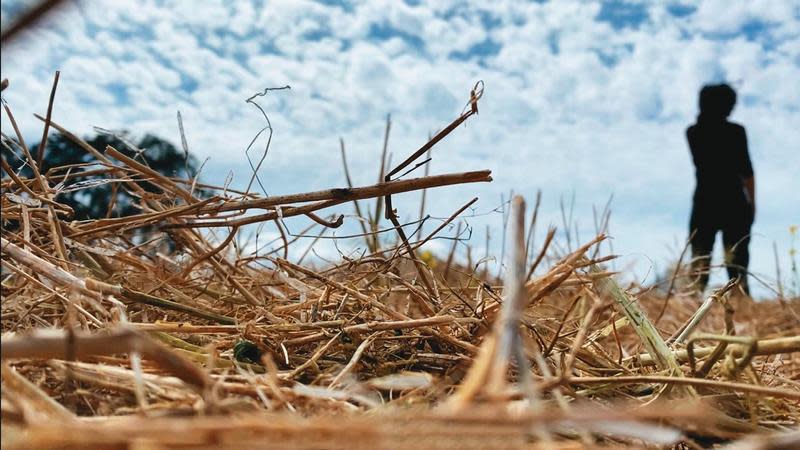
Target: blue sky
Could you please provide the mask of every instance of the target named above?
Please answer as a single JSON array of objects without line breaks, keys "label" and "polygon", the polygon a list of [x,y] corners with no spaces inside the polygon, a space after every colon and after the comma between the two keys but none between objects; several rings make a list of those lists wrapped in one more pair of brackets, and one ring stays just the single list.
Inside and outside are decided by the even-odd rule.
[{"label": "blue sky", "polygon": [[[484,80],[486,88],[479,115],[438,145],[433,154],[431,174],[491,168],[494,183],[441,189],[430,193],[430,214],[444,218],[475,195],[480,198],[472,225],[474,253],[482,255],[486,225],[493,228],[492,253],[498,254],[501,217],[491,212],[512,189],[532,200],[538,188],[543,192],[540,233],[548,223],[561,224],[560,201],[575,198],[573,218],[584,241],[593,233],[592,205],[601,208],[613,194],[611,227],[614,251],[623,255],[617,266],[649,280],[679,254],[686,232],[694,174],[682,131],[695,119],[697,90],[705,83],[727,80],[738,90],[740,101],[731,118],[747,127],[757,179],[758,217],[754,229],[752,269],[774,280],[773,241],[787,269],[790,225],[800,223],[798,168],[800,164],[800,3],[793,1],[562,1],[533,2],[401,1],[348,2],[274,1],[201,2],[187,1],[73,1],[2,53],[2,76],[12,80],[5,96],[32,142],[40,136],[40,125],[31,113],[45,110],[54,71],[62,70],[53,118],[79,133],[90,133],[93,126],[159,135],[179,143],[176,112],[181,111],[190,148],[200,159],[211,157],[204,172],[206,181],[222,184],[231,170],[241,185],[250,177],[244,148],[263,125],[257,110],[243,101],[263,88],[291,85],[290,91],[272,92],[261,101],[276,131],[261,176],[270,195],[343,185],[337,140],[344,137],[356,185],[375,182],[385,116],[391,113],[393,122],[389,149],[395,162],[403,159],[460,112],[475,81]],[[416,193],[398,199],[401,213],[416,217]],[[1,1],[4,24],[25,1]],[[448,244],[436,241],[434,250]]]}]

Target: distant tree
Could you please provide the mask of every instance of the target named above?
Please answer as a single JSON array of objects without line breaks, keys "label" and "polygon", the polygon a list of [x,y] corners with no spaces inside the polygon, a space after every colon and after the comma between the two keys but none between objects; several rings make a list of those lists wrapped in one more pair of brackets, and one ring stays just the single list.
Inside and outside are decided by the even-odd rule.
[{"label": "distant tree", "polygon": [[[197,171],[197,161],[191,154],[187,160],[183,152],[167,141],[156,136],[148,134],[136,143],[132,141],[128,134],[123,132],[118,137],[110,134],[102,133],[84,139],[88,144],[102,153],[109,144],[122,153],[143,163],[165,176],[189,178]],[[110,183],[91,185],[84,188],[70,191],[70,186],[75,187],[80,183],[107,178],[109,175],[79,175],[83,171],[91,170],[93,166],[73,168],[64,188],[68,190],[55,199],[74,208],[76,220],[105,218],[115,190]],[[69,165],[97,163],[93,156],[61,134],[53,134],[48,139],[41,171],[45,173],[52,169]],[[117,187],[112,217],[122,217],[137,213],[139,209],[134,206],[134,198],[121,186]],[[18,155],[14,155],[3,146],[2,151],[3,157],[15,169],[22,168],[20,174],[27,177],[32,177],[32,171]],[[146,191],[155,192],[159,189],[147,182],[137,182]],[[37,155],[39,143],[29,149],[33,155]],[[137,150],[132,149],[126,142],[130,142]]]}]

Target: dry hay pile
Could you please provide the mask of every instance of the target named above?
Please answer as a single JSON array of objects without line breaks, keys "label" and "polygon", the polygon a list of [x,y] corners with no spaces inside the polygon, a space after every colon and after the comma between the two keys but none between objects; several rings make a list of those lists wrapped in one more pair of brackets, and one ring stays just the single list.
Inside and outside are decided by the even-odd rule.
[{"label": "dry hay pile", "polygon": [[[732,282],[704,301],[694,296],[620,287],[607,267],[613,256],[598,256],[602,234],[573,251],[553,251],[553,231],[538,251],[527,251],[524,200],[514,197],[509,217],[507,274],[501,284],[455,262],[419,257],[419,246],[440,233],[473,202],[468,203],[429,235],[408,240],[392,208],[390,195],[454,184],[491,181],[489,171],[394,179],[476,111],[479,93],[473,91],[468,110],[375,185],[264,198],[211,186],[209,198],[195,196],[195,180],[169,179],[109,146],[102,154],[48,118],[43,121],[93,154],[100,165],[61,167],[42,174],[20,135],[2,139],[35,170],[32,179],[20,178],[8,161],[3,160],[2,201],[2,399],[3,449],[77,448],[110,449],[295,448],[576,448],[609,446],[779,448],[800,443],[797,420],[800,415],[800,325],[795,314],[797,300],[756,303],[735,296]],[[320,227],[338,227],[342,222],[317,216],[315,211],[367,198],[382,198],[398,239],[392,247],[366,233],[370,253],[319,269],[290,262],[288,250],[294,241],[286,237],[270,254],[246,255],[235,243],[240,226],[302,215]],[[69,207],[59,202],[58,192],[73,175],[91,170],[138,199],[138,216],[72,222]],[[144,180],[159,188],[153,192],[141,188]],[[160,246],[167,236],[176,249]]]}]

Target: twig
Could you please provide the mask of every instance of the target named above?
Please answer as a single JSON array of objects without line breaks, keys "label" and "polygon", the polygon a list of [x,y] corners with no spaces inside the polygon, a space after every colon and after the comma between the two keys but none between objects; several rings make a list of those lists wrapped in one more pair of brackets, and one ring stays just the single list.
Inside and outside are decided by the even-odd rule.
[{"label": "twig", "polygon": [[331,382],[329,388],[333,387],[340,383],[343,378],[354,368],[364,352],[381,333],[382,332],[378,331],[373,333],[369,336],[360,344],[347,364]]},{"label": "twig", "polygon": [[3,30],[0,36],[0,43],[4,44],[8,44],[13,41],[17,34],[32,27],[35,23],[39,21],[56,8],[63,0],[41,0],[38,4],[24,12],[24,14],[13,23]]},{"label": "twig", "polygon": [[[680,385],[721,389],[759,394],[770,397],[800,400],[800,391],[788,390],[750,384],[695,378],[649,375],[633,376],[597,377],[578,377],[563,381],[571,385],[616,384],[634,384],[653,383],[671,385]],[[544,386],[543,389],[551,388],[563,382],[552,382]]]},{"label": "twig", "polygon": [[67,359],[68,354],[72,354],[76,359],[96,355],[109,355],[137,351],[156,362],[166,370],[202,391],[209,385],[209,379],[205,372],[187,360],[172,352],[145,336],[130,329],[118,328],[106,334],[75,334],[71,347],[67,347],[67,334],[63,331],[40,331],[34,334],[22,337],[3,337],[1,341],[3,360],[26,358],[53,359]]},{"label": "twig", "polygon": [[[370,252],[378,251],[374,247],[373,243],[369,236],[367,228],[364,221],[367,220],[362,213],[358,200],[353,200],[354,208],[359,219],[358,221],[366,240]],[[353,189],[353,185],[348,166],[346,156],[344,140],[340,137],[340,150],[343,167],[348,189]]]},{"label": "twig", "polygon": [[455,173],[405,180],[392,181],[354,188],[337,188],[305,193],[270,197],[261,199],[238,201],[230,201],[218,206],[209,206],[200,211],[204,214],[231,211],[242,211],[250,209],[268,209],[277,206],[298,203],[326,201],[334,200],[344,202],[364,199],[430,188],[466,183],[491,181],[491,171],[485,170],[471,172]]},{"label": "twig", "polygon": [[681,327],[676,332],[671,338],[666,341],[669,343],[683,343],[705,317],[713,305],[715,301],[717,301],[736,285],[738,279],[731,279],[722,287],[714,291],[711,296],[708,297],[688,321]]},{"label": "twig", "polygon": [[666,310],[673,291],[677,276],[680,271],[683,259],[697,231],[698,230],[693,230],[689,238],[686,242],[682,250],[673,272],[665,298],[661,308],[653,324],[657,326],[664,314]]},{"label": "twig", "polygon": [[[757,348],[754,352],[755,356],[762,356],[786,353],[800,352],[800,336],[787,337],[759,340]],[[657,362],[647,353],[633,356],[623,359],[623,363],[627,362],[640,367],[654,366]],[[704,358],[712,354],[716,347],[711,346],[709,347],[702,347],[694,349],[694,358]],[[673,351],[675,359],[680,362],[687,362],[689,359],[687,349],[682,349]],[[728,348],[728,352],[735,357],[743,357],[744,351],[738,346],[735,345]]]},{"label": "twig", "polygon": [[538,255],[534,261],[531,265],[526,276],[526,280],[530,280],[535,270],[546,254],[547,250],[555,235],[556,231],[556,227],[551,227],[548,231],[547,235],[540,251]]},{"label": "twig", "polygon": [[230,317],[175,302],[126,288],[122,286],[109,284],[89,278],[85,280],[85,286],[92,291],[105,294],[109,294],[121,297],[129,301],[182,312],[198,317],[216,322],[222,324],[228,324],[232,325],[236,323],[235,319]]},{"label": "twig", "polygon": [[37,160],[37,166],[42,167],[44,155],[47,144],[48,134],[50,126],[50,122],[52,115],[53,104],[60,75],[60,71],[56,71],[49,100],[43,132],[38,149]]}]

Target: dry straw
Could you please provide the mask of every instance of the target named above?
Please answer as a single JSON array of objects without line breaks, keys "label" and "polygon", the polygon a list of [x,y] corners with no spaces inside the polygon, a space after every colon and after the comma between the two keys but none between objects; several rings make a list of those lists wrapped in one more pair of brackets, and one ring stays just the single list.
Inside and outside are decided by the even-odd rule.
[{"label": "dry straw", "polygon": [[[632,445],[691,448],[729,444],[744,448],[798,445],[797,420],[800,415],[800,327],[791,312],[799,301],[753,303],[721,289],[704,302],[674,281],[687,274],[675,272],[666,297],[651,290],[620,286],[605,265],[614,257],[598,255],[606,230],[573,251],[559,251],[552,229],[534,258],[529,252],[536,207],[526,234],[525,202],[518,196],[511,200],[505,281],[483,277],[474,263],[458,264],[454,249],[441,260],[418,254],[421,244],[463,227],[458,218],[476,201],[453,207],[454,214],[433,232],[406,234],[391,201],[393,195],[450,185],[491,181],[489,170],[395,179],[477,111],[483,86],[475,86],[466,111],[394,169],[382,158],[379,184],[341,188],[265,198],[209,186],[210,198],[197,198],[194,180],[168,178],[111,147],[99,152],[46,116],[44,125],[73,141],[100,161],[99,167],[54,168],[43,174],[19,133],[9,107],[5,110],[17,136],[3,136],[3,144],[33,168],[33,178],[20,177],[11,161],[3,161],[2,198],[2,395],[3,449],[77,448],[230,449],[261,448],[573,448]],[[288,249],[298,241],[284,238],[259,255],[246,255],[234,244],[244,226],[304,215],[313,228],[339,227],[343,218],[323,218],[324,209],[354,202],[368,253],[323,266],[299,263]],[[55,186],[88,171],[138,198],[138,215],[73,222],[70,208],[60,202]],[[364,213],[358,201],[375,200],[374,214]],[[261,355],[254,360],[236,361],[233,353]],[[158,245],[166,237],[176,244],[173,252]],[[141,179],[157,187],[156,193],[142,189]],[[648,318],[660,312],[666,304],[657,326]],[[387,244],[389,233],[398,235],[395,244]]]}]

